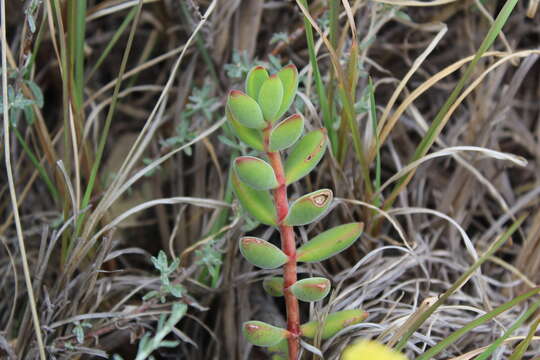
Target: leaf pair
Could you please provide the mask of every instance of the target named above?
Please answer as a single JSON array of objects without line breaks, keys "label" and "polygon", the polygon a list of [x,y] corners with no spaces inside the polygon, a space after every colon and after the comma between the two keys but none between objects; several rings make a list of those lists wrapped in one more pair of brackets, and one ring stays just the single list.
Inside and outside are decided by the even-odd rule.
[{"label": "leaf pair", "polygon": [[[318,262],[326,259],[346,249],[356,241],[363,231],[363,223],[350,223],[335,227],[320,234],[300,247],[297,252],[297,261],[304,262]],[[284,265],[289,259],[287,255],[280,249],[274,245],[262,239],[253,237],[242,237],[239,246],[242,254],[249,262],[263,269],[273,269]],[[302,279],[293,284],[289,289],[300,301],[311,302],[320,300],[327,296],[330,290],[330,281],[324,278],[316,277],[314,278]],[[263,286],[266,292],[273,296],[283,296],[284,288],[284,282],[282,277],[272,277],[264,280]]]},{"label": "leaf pair", "polygon": [[[307,175],[318,163],[324,154],[326,143],[326,138],[324,130],[320,129],[309,133],[302,139],[292,151],[285,164],[285,170],[286,184],[289,184]],[[260,190],[274,189],[278,184],[273,170],[271,166],[263,160],[250,156],[243,156],[235,159],[235,168],[241,180],[253,188]],[[269,137],[269,152],[285,149],[295,143],[301,135],[304,121],[302,116],[296,114],[281,122],[277,127],[273,128]],[[253,132],[247,141],[261,141],[263,140],[255,135]]]},{"label": "leaf pair", "polygon": [[[318,235],[300,247],[297,251],[297,261],[310,263],[317,262],[327,259],[337,254],[351,246],[360,236],[364,227],[363,223],[351,223],[338,226],[328,230]],[[254,237],[244,237],[240,239],[239,245],[241,253],[248,261],[254,265],[264,269],[274,269],[286,263],[288,258],[286,254],[280,249],[266,240]]]},{"label": "leaf pair", "polygon": [[[321,160],[326,149],[327,143],[327,137],[324,129],[319,129],[306,134],[296,145],[292,150],[286,160],[284,166],[286,186],[297,181],[309,174]],[[263,160],[253,157],[240,157],[235,162],[236,170],[243,173],[239,176],[249,185],[258,189],[262,189],[260,182],[256,179],[265,176],[270,182],[263,188],[270,189],[278,185],[276,180],[274,183],[275,176],[270,165]],[[303,124],[303,117],[299,115],[293,115],[279,124],[272,131],[269,137],[269,152],[282,150],[295,143],[301,135]],[[247,141],[255,141],[256,137],[255,134]],[[240,162],[245,166],[245,170],[239,167]],[[254,177],[254,181],[249,181]]]},{"label": "leaf pair", "polygon": [[290,65],[285,67],[275,75],[269,76],[267,70],[260,66],[253,68],[248,75],[246,82],[246,88],[247,94],[237,90],[230,91],[227,106],[232,117],[241,125],[249,129],[256,129],[261,130],[273,123],[287,111],[291,104],[295,96],[298,84],[298,73],[295,65]]},{"label": "leaf pair", "polygon": [[[284,115],[292,103],[298,87],[298,71],[294,65],[288,65],[279,71],[277,74],[270,76],[265,68],[261,66],[254,67],[249,73],[246,80],[246,87],[247,95],[253,99],[257,99],[258,104],[260,105],[261,111],[265,120],[272,123],[279,118]],[[250,127],[248,124],[244,126]]]},{"label": "leaf pair", "polygon": [[[304,127],[304,117],[300,114],[293,114],[274,127],[272,129],[269,136],[268,151],[273,152],[284,150],[295,144],[302,134]],[[236,134],[240,139],[242,141],[256,150],[260,151],[264,151],[264,143],[262,131],[246,127],[241,124],[232,113],[228,106],[226,112],[227,118],[232,126]]]},{"label": "leaf pair", "polygon": [[[333,336],[338,332],[350,326],[361,322],[366,319],[368,314],[362,310],[357,309],[353,310],[347,310],[341,311],[328,315],[322,324],[318,321],[313,321],[303,324],[300,328],[302,336],[313,339],[320,330],[323,339],[327,339]],[[243,332],[245,337],[253,344],[259,346],[268,347],[272,351],[286,351],[286,347],[283,346],[283,342],[292,335],[287,330],[259,321],[249,321],[243,324]]]},{"label": "leaf pair", "polygon": [[[263,269],[273,269],[284,265],[288,260],[288,256],[275,246],[265,240],[253,237],[245,237],[240,240],[240,250],[243,256],[251,263]],[[327,296],[331,288],[330,280],[318,277],[299,280],[290,287],[290,290],[300,301],[311,302],[320,300]],[[263,286],[268,293],[273,296],[283,296],[284,286],[283,278],[277,277],[265,279]]]},{"label": "leaf pair", "polygon": [[[278,226],[275,207],[270,193],[266,190],[257,190],[255,186],[262,188],[267,187],[275,187],[275,176],[271,167],[269,172],[264,176],[265,171],[258,172],[250,170],[245,172],[241,171],[232,172],[231,176],[232,184],[238,198],[244,209],[250,213],[257,220],[267,225]],[[320,218],[328,211],[333,199],[333,194],[331,190],[327,189],[323,189],[305,195],[299,198],[291,204],[287,217],[282,221],[286,225],[293,226],[306,225]],[[258,161],[253,161],[247,157],[242,157],[238,168],[248,169]],[[243,180],[249,181],[252,186],[247,185]],[[259,168],[264,171],[264,166]]]}]

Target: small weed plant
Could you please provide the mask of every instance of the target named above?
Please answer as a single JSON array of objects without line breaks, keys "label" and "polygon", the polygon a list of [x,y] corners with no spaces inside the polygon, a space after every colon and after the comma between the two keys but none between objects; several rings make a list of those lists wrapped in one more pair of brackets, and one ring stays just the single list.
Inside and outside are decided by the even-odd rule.
[{"label": "small weed plant", "polygon": [[[321,277],[298,279],[297,262],[313,263],[327,259],[349,247],[359,238],[363,230],[363,223],[358,222],[343,224],[323,232],[298,248],[296,246],[294,227],[307,225],[321,219],[331,208],[334,193],[329,189],[320,189],[302,196],[290,203],[287,194],[287,187],[308,175],[318,164],[325,152],[328,141],[325,129],[316,129],[304,135],[304,117],[300,114],[294,114],[279,121],[286,114],[296,95],[298,84],[298,71],[294,65],[288,65],[271,76],[263,66],[256,66],[248,74],[245,85],[246,93],[236,90],[229,93],[226,109],[227,116],[239,139],[266,158],[243,156],[235,158],[231,179],[235,193],[245,211],[261,223],[278,228],[281,236],[281,249],[264,239],[248,236],[239,239],[239,247],[242,254],[250,263],[260,268],[267,269],[283,268],[283,277],[271,277],[264,280],[263,287],[271,296],[284,296],[287,316],[287,330],[254,319],[243,324],[243,332],[248,341],[257,346],[268,347],[279,354],[278,358],[298,359],[300,337],[314,338],[319,332],[323,339],[329,338],[342,329],[365,319],[367,315],[363,310],[346,310],[330,314],[322,324],[314,320],[301,325],[298,301],[312,302],[321,300],[328,295],[332,285],[328,279]],[[284,152],[291,148],[284,160]]]}]

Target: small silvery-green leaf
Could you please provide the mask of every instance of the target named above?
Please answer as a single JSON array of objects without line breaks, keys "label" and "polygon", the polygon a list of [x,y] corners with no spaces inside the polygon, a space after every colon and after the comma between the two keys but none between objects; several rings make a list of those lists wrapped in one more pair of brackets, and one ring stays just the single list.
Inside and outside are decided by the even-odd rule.
[{"label": "small silvery-green leaf", "polygon": [[333,199],[333,192],[329,189],[321,189],[303,196],[294,201],[290,207],[287,217],[283,220],[285,225],[293,226],[306,225],[318,219],[326,213]]},{"label": "small silvery-green leaf", "polygon": [[263,114],[259,105],[254,99],[240,91],[234,90],[229,93],[227,106],[228,106],[233,117],[244,126],[253,129],[264,129],[267,125],[264,119]]},{"label": "small silvery-green leaf", "polygon": [[331,288],[330,280],[320,277],[314,277],[300,280],[293,284],[289,288],[294,295],[300,300],[306,302],[311,302],[320,300],[327,296]]},{"label": "small silvery-green leaf", "polygon": [[259,92],[262,85],[269,77],[267,70],[261,66],[254,66],[249,72],[246,79],[246,90],[247,94],[254,99],[258,99]]},{"label": "small silvery-green leaf", "polygon": [[278,151],[283,150],[293,145],[298,140],[302,133],[304,126],[304,119],[302,115],[298,114],[294,114],[281,122],[274,128],[272,130],[270,134],[269,145],[269,151]]},{"label": "small silvery-green leaf", "polygon": [[308,174],[318,164],[325,152],[327,141],[326,133],[324,129],[319,129],[308,133],[307,135],[303,136],[293,149],[287,158],[284,166],[286,181],[288,185],[300,179]]},{"label": "small silvery-green leaf", "polygon": [[263,280],[263,287],[266,292],[270,295],[274,297],[279,297],[283,296],[284,279],[281,277],[268,277]]},{"label": "small silvery-green leaf", "polygon": [[264,151],[264,146],[262,132],[256,129],[252,129],[244,126],[234,118],[228,106],[227,105],[226,110],[227,119],[232,126],[237,137],[246,144],[258,151]]},{"label": "small silvery-green leaf", "polygon": [[286,263],[288,259],[287,255],[276,246],[262,239],[254,237],[244,237],[240,239],[239,244],[240,250],[242,254],[251,264],[264,269],[274,269]]},{"label": "small silvery-green leaf", "polygon": [[44,97],[42,92],[40,88],[35,82],[31,81],[25,81],[26,85],[27,84],[31,91],[35,100],[36,104],[39,108],[42,108],[44,104]]},{"label": "small silvery-green leaf", "polygon": [[283,100],[279,110],[276,116],[278,118],[284,115],[287,111],[291,105],[293,101],[297,91],[298,85],[298,72],[296,67],[293,64],[286,66],[281,70],[277,74],[281,81],[283,85]]},{"label": "small silvery-green leaf", "polygon": [[[322,339],[327,339],[331,337],[341,330],[361,322],[366,319],[368,314],[365,311],[357,309],[359,310],[346,310],[333,313],[327,316],[322,327]],[[301,335],[309,338],[314,338],[321,326],[319,321],[312,321],[301,325]]]},{"label": "small silvery-green leaf", "polygon": [[257,220],[264,224],[273,226],[277,224],[276,220],[277,218],[274,204],[271,196],[269,192],[265,190],[257,190],[250,187],[242,182],[237,175],[235,171],[231,171],[231,181],[234,190],[243,208]]},{"label": "small silvery-green leaf", "polygon": [[338,226],[328,230],[318,235],[300,247],[297,251],[297,260],[300,262],[318,262],[327,259],[344,250],[354,243],[358,239],[362,232],[364,227],[364,223],[350,223]]},{"label": "small silvery-green leaf", "polygon": [[285,360],[287,359],[288,351],[288,343],[287,339],[285,339],[275,345],[270,346],[267,350],[272,353],[276,353],[272,356],[272,360]]},{"label": "small silvery-green leaf", "polygon": [[260,321],[248,321],[243,324],[243,333],[247,340],[254,345],[259,346],[266,347],[275,345],[288,337],[288,331],[284,329],[276,327]]},{"label": "small silvery-green leaf", "polygon": [[259,91],[258,98],[257,98],[265,120],[269,122],[273,122],[277,119],[276,115],[281,105],[283,98],[283,86],[278,76],[272,74],[268,79],[264,81]]},{"label": "small silvery-green leaf", "polygon": [[235,159],[234,164],[235,169],[241,181],[242,181],[251,187],[258,190],[265,190],[272,189],[278,186],[278,182],[273,169],[267,162],[258,158],[250,156],[242,156]]}]

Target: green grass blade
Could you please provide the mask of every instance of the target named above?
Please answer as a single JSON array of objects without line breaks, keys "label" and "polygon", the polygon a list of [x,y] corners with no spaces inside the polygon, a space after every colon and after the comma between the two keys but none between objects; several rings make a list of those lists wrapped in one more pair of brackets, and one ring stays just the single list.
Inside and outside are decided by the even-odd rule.
[{"label": "green grass blade", "polygon": [[[339,8],[340,6],[339,1],[328,0],[327,2],[329,9],[329,38],[331,45],[335,48],[337,48],[339,37]],[[329,86],[326,93],[326,97],[328,100],[328,112],[329,110],[328,119],[329,117],[328,125],[333,124],[336,116],[336,106],[334,98],[336,89],[335,86],[336,75],[334,72],[330,72]],[[340,154],[347,146],[347,141],[339,141],[340,137],[338,135],[339,129],[336,125],[335,126],[336,128],[333,134],[334,138],[330,138],[330,142],[333,154],[339,159]],[[323,122],[325,126],[326,128],[326,123]]]},{"label": "green grass blade", "polygon": [[364,152],[364,147],[361,138],[360,139],[354,108],[351,99],[343,86],[344,85],[341,81],[339,88],[339,94],[344,106],[344,114],[349,126],[349,128],[353,142],[354,151],[360,165],[360,169],[363,180],[365,184],[365,193],[367,198],[371,197],[373,191],[370,177],[369,170]]},{"label": "green grass blade", "polygon": [[110,53],[112,49],[117,42],[123,34],[127,27],[135,16],[137,8],[133,7],[126,16],[103,51],[101,55],[96,62],[92,68],[87,78],[88,79],[92,78],[92,77],[99,68]]},{"label": "green grass blade", "polygon": [[[116,84],[113,92],[112,99],[101,135],[99,142],[95,160],[92,166],[90,175],[81,206],[83,209],[87,207],[90,201],[91,195],[96,182],[98,170],[99,170],[109,131],[118,100],[118,96],[125,71],[136,31],[136,27],[142,10],[143,1],[142,0],[137,4],[136,20],[132,25],[130,33],[120,66]],[[74,238],[78,237],[84,218],[84,213],[78,219]],[[67,257],[74,243],[72,242],[67,252],[62,257]]]},{"label": "green grass blade", "polygon": [[[304,15],[304,20],[306,24],[306,34],[310,31],[312,27],[316,29],[327,47],[338,82],[339,86],[339,95],[342,101],[344,114],[352,136],[355,153],[360,165],[362,178],[365,184],[365,191],[367,198],[371,197],[372,191],[372,186],[369,175],[369,171],[363,149],[362,142],[360,138],[356,121],[355,112],[353,104],[354,93],[353,88],[349,89],[350,85],[352,81],[347,80],[335,50],[332,46],[323,32],[311,16],[304,0],[296,0],[297,4],[300,8]],[[351,53],[357,52],[357,45],[354,41],[351,47]],[[332,150],[339,149],[339,147],[332,145]],[[325,126],[330,133],[330,129],[325,122]],[[332,122],[331,127],[334,130]]]},{"label": "green grass blade", "polygon": [[42,178],[55,201],[59,201],[59,195],[58,191],[54,185],[52,181],[45,170],[24,139],[22,135],[16,127],[11,126],[14,132],[17,139],[30,160]]},{"label": "green grass blade", "polygon": [[71,85],[71,92],[77,111],[83,103],[84,75],[84,47],[85,39],[86,17],[86,0],[81,0],[79,1],[71,1],[67,3],[69,16],[67,17],[68,27],[67,35],[68,39],[69,62],[68,66],[70,77],[73,82]]},{"label": "green grass blade", "polygon": [[540,324],[540,318],[537,318],[531,325],[528,333],[525,339],[517,346],[515,350],[509,358],[508,360],[521,360],[523,357],[525,352],[529,346]]},{"label": "green grass blade", "polygon": [[[331,145],[332,151],[336,155],[338,148],[338,140],[336,130],[334,127],[334,122],[332,118],[324,84],[323,84],[319,68],[315,51],[315,45],[312,26],[308,18],[304,16],[304,23],[310,63],[312,68],[318,95],[323,117],[323,124],[327,130]],[[308,9],[308,5],[306,0],[299,0],[306,9]]]},{"label": "green grass blade", "polygon": [[[380,147],[379,135],[377,132],[378,123],[376,111],[376,106],[374,94],[374,90],[373,83],[371,77],[369,79],[368,86],[370,110],[371,119],[373,132],[373,136],[375,137],[376,149],[376,155],[375,180],[374,189],[375,193],[379,193],[381,185],[381,170]],[[378,207],[380,206],[381,202],[380,194],[375,197],[373,204]]]},{"label": "green grass blade", "polygon": [[338,43],[339,19],[339,1],[329,0],[327,1],[329,8],[329,36],[330,42],[334,48],[337,48]]},{"label": "green grass blade", "polygon": [[440,306],[456,291],[469,279],[472,274],[500,248],[520,226],[528,215],[522,215],[513,223],[507,231],[503,233],[485,253],[461,276],[457,279],[449,289],[443,294],[439,298],[436,302],[423,313],[418,318],[405,333],[396,346],[395,349],[401,351],[405,346],[409,338],[436,310]]},{"label": "green grass blade", "polygon": [[75,2],[76,3],[75,38],[76,40],[74,49],[75,63],[75,80],[76,92],[79,98],[79,104],[83,104],[84,86],[84,47],[85,41],[86,19],[87,0],[80,0]]},{"label": "green grass blade", "polygon": [[[488,348],[484,350],[484,352],[477,357],[476,360],[484,360],[488,359],[491,355],[503,342],[505,340],[526,321],[529,317],[533,315],[540,306],[540,300],[537,301],[521,316],[512,325],[502,336],[497,338]],[[536,289],[537,293],[539,292],[538,289]]]},{"label": "green grass blade", "polygon": [[[519,0],[507,0],[476,53],[473,59],[469,64],[464,74],[448,98],[435,117],[431,125],[426,134],[417,148],[410,162],[418,160],[427,153],[444,126],[443,120],[451,107],[471,77],[475,69],[478,62],[482,56],[492,45],[494,41],[498,36],[512,12],[518,1]],[[412,170],[411,172],[400,179],[395,186],[391,194],[387,199],[385,203],[385,209],[389,208],[397,197],[403,187],[406,186],[416,171]]]},{"label": "green grass blade", "polygon": [[[421,355],[415,360],[427,360],[431,359],[458,340],[461,337],[473,329],[491,320],[500,314],[510,309],[520,303],[540,293],[540,286],[507,302],[488,313],[470,322],[469,323],[453,333]],[[538,301],[510,327],[504,335],[498,339],[479,356],[476,360],[485,360],[500,344],[507,337],[540,306],[540,301]]]}]

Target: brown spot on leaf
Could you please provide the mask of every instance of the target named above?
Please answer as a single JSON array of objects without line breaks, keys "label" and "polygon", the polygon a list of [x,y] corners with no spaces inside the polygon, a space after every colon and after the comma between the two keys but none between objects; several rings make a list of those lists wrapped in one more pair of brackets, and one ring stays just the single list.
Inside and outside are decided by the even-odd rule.
[{"label": "brown spot on leaf", "polygon": [[242,238],[242,243],[245,248],[247,248],[254,245],[258,246],[259,245],[267,245],[265,241],[261,239],[254,237],[246,237]]},{"label": "brown spot on leaf", "polygon": [[232,90],[229,92],[229,96],[234,97],[235,97],[246,95],[244,93],[238,90]]},{"label": "brown spot on leaf", "polygon": [[253,334],[257,332],[262,328],[259,325],[251,324],[247,324],[245,327],[247,332],[248,332]]},{"label": "brown spot on leaf", "polygon": [[325,206],[327,204],[331,197],[331,192],[327,190],[328,191],[323,191],[311,197],[312,203],[316,206],[321,208]]},{"label": "brown spot on leaf", "polygon": [[345,320],[342,323],[343,328],[344,328],[362,321],[366,319],[368,314],[365,312],[361,314]]},{"label": "brown spot on leaf", "polygon": [[325,137],[323,137],[317,146],[315,146],[314,150],[308,155],[304,161],[307,162],[311,161],[314,157],[317,154],[321,152],[325,145],[326,141]]},{"label": "brown spot on leaf", "polygon": [[320,282],[318,283],[306,284],[306,287],[311,288],[313,288],[317,290],[322,292],[327,289],[328,285],[330,285],[326,282]]}]

